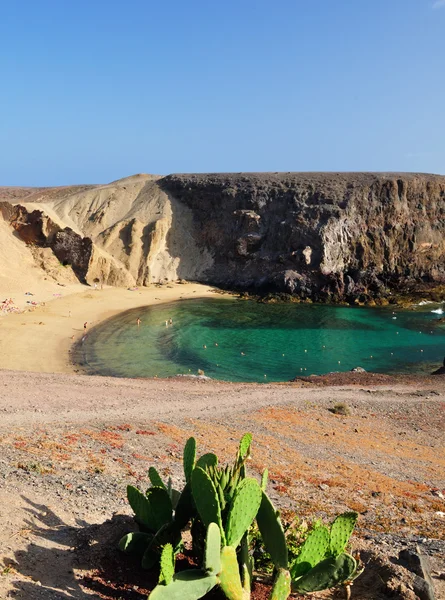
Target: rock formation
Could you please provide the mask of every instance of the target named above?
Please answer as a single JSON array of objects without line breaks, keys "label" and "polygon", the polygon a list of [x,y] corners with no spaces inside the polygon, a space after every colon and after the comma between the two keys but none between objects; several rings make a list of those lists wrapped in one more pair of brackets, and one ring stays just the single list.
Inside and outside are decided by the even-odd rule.
[{"label": "rock formation", "polygon": [[445,284],[445,177],[419,174],[355,174],[279,173],[241,174],[172,175],[165,177],[138,175],[103,186],[78,186],[70,188],[55,188],[0,190],[0,199],[21,203],[11,212],[3,202],[3,218],[10,223],[25,242],[50,248],[62,263],[70,264],[79,279],[90,283],[96,279],[112,285],[142,285],[181,278],[216,284],[226,288],[263,292],[272,291],[285,292],[302,299],[357,302],[390,297],[394,293],[422,286]]}]

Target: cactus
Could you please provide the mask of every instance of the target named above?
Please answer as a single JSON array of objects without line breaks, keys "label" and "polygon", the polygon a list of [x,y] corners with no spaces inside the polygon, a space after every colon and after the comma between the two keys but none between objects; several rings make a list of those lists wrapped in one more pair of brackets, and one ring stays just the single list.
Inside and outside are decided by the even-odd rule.
[{"label": "cactus", "polygon": [[221,536],[219,528],[215,523],[210,523],[207,531],[204,564],[205,573],[217,575],[221,570],[221,560],[220,556],[221,548]]},{"label": "cactus", "polygon": [[225,532],[226,534],[227,545],[236,548],[240,543],[243,536],[254,520],[260,506],[261,500],[261,490],[256,480],[252,479],[244,479],[239,485],[235,493],[229,510]]},{"label": "cactus", "polygon": [[159,583],[167,585],[171,583],[174,575],[175,562],[173,549],[172,545],[168,543],[163,547],[160,560],[160,570]]},{"label": "cactus", "polygon": [[300,578],[293,582],[292,587],[293,591],[299,593],[310,593],[331,588],[348,581],[353,577],[357,569],[357,564],[354,558],[344,553],[335,558],[330,557],[320,562]]},{"label": "cactus", "polygon": [[197,460],[196,465],[204,469],[204,470],[208,467],[212,466],[216,466],[218,463],[218,459],[216,455],[212,453],[207,453],[202,456]]},{"label": "cactus", "polygon": [[274,564],[277,569],[288,570],[288,551],[285,537],[281,521],[267,494],[263,490],[261,504],[257,516],[257,523],[266,548],[271,557]]},{"label": "cactus", "polygon": [[149,600],[198,600],[206,595],[217,583],[217,577],[214,575],[208,575],[200,570],[195,569],[180,572],[175,575],[169,585],[157,585],[149,596]]},{"label": "cactus", "polygon": [[207,528],[213,522],[219,526],[224,544],[225,543],[221,515],[221,508],[216,489],[212,481],[206,471],[199,467],[197,467],[192,471],[191,484],[193,496],[197,509],[203,523]]},{"label": "cactus", "polygon": [[152,512],[150,503],[145,495],[133,486],[129,485],[127,487],[127,498],[129,503],[135,514],[135,518],[138,524],[149,531],[154,531],[151,526],[152,518]]},{"label": "cactus", "polygon": [[261,487],[262,491],[266,492],[268,481],[269,472],[267,468],[263,471],[261,479]]},{"label": "cactus", "polygon": [[337,516],[337,517],[332,524],[330,534],[330,554],[333,556],[337,556],[343,553],[351,535],[357,521],[358,514],[354,512],[347,512]]},{"label": "cactus", "polygon": [[272,592],[269,600],[286,600],[289,596],[291,592],[291,577],[289,571],[283,569],[279,569],[273,585]]},{"label": "cactus", "polygon": [[238,456],[239,457],[244,460],[250,453],[250,448],[252,440],[252,434],[248,433],[244,434],[241,440],[239,445]]},{"label": "cactus", "polygon": [[219,583],[224,593],[229,600],[243,600],[245,597],[240,577],[238,564],[235,547],[230,546],[225,546],[221,552],[221,572],[218,577]]},{"label": "cactus", "polygon": [[148,471],[148,475],[151,483],[153,487],[162,487],[165,489],[167,489],[155,467],[151,466]]},{"label": "cactus", "polygon": [[290,572],[293,579],[303,575],[309,571],[313,567],[324,559],[329,552],[330,536],[328,528],[324,526],[321,526],[311,531],[301,549],[300,553],[290,568]]},{"label": "cactus", "polygon": [[154,487],[147,490],[146,496],[151,508],[151,524],[154,530],[157,531],[166,524],[172,521],[173,509],[170,497],[166,489],[161,487]]},{"label": "cactus", "polygon": [[118,546],[121,551],[138,555],[143,555],[147,547],[152,541],[154,536],[152,534],[141,532],[132,532],[123,536],[119,542]]},{"label": "cactus", "polygon": [[195,438],[191,437],[187,441],[184,448],[183,455],[183,466],[185,478],[187,483],[190,481],[192,472],[194,468],[195,464],[196,456],[196,442]]}]

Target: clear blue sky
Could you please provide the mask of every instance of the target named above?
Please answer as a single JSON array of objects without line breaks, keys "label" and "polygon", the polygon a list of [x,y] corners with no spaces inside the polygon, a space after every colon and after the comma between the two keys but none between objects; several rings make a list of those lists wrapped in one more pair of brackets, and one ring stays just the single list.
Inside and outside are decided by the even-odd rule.
[{"label": "clear blue sky", "polygon": [[0,185],[52,185],[105,182],[139,172],[159,173],[220,171],[391,170],[445,173],[445,0],[200,0],[2,0],[0,8]]}]

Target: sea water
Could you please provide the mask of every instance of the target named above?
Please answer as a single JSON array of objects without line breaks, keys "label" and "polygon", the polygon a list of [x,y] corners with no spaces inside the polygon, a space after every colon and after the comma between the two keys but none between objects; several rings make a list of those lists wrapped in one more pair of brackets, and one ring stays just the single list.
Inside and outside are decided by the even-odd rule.
[{"label": "sea water", "polygon": [[387,373],[427,373],[441,365],[445,354],[445,330],[437,325],[437,315],[431,312],[434,306],[422,307],[415,310],[397,310],[393,308],[374,308],[305,304],[264,304],[236,299],[217,298],[186,300],[124,312],[91,330],[80,347],[80,359],[89,372],[122,377],[161,377],[195,374],[200,370],[211,378],[239,382],[287,381],[297,376],[350,370],[359,366],[368,371]]}]

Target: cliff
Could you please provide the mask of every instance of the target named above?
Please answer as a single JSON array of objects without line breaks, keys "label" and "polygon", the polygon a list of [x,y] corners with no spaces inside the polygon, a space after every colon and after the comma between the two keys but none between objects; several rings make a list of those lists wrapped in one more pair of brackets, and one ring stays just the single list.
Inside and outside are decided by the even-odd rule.
[{"label": "cliff", "polygon": [[211,283],[227,288],[264,292],[277,291],[316,301],[353,302],[390,297],[395,292],[445,284],[445,177],[420,174],[325,173],[242,173],[238,174],[204,174],[157,176],[137,175],[107,185],[33,189],[0,188],[0,199],[21,204],[8,216],[3,209],[4,217],[26,243],[51,248],[60,262],[71,265],[79,280],[89,282],[98,280],[114,285],[142,285],[181,278]]}]

